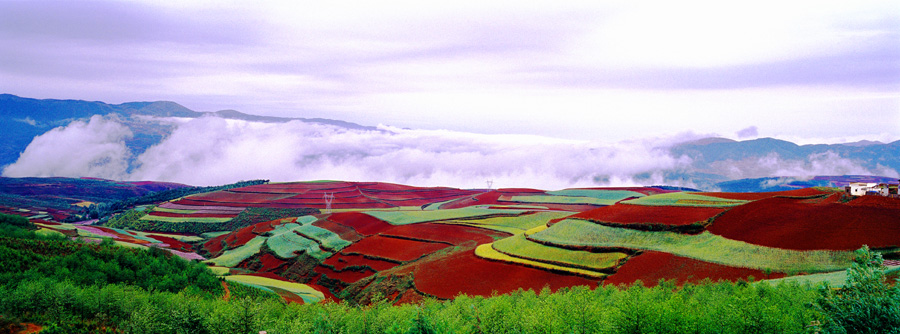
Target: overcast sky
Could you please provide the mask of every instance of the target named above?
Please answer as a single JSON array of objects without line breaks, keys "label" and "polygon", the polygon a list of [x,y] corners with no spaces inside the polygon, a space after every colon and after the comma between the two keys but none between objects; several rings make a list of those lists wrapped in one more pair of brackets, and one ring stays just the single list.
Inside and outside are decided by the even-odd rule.
[{"label": "overcast sky", "polygon": [[537,2],[457,1],[310,1],[264,2],[184,1],[0,1],[0,92],[35,98],[85,99],[112,102],[171,100],[198,111],[229,109],[260,115],[333,118],[362,124],[486,133],[534,134],[568,139],[614,141],[684,133],[713,134],[734,138],[777,137],[802,143],[900,139],[900,1],[746,1],[742,2],[642,1]]}]

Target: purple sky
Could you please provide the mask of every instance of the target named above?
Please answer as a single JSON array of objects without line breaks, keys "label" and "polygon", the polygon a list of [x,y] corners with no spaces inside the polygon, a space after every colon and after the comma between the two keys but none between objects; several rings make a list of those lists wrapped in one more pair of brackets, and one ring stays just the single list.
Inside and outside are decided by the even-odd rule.
[{"label": "purple sky", "polygon": [[429,2],[280,2],[158,1],[0,1],[0,92],[28,97],[97,100],[109,102],[172,100],[198,111],[233,109],[260,115],[336,118],[363,124],[487,133],[535,134],[568,139],[612,141],[691,132],[732,137],[772,136],[802,143],[900,139],[900,1],[840,1],[666,2],[589,1],[584,3],[449,1],[436,5]]}]

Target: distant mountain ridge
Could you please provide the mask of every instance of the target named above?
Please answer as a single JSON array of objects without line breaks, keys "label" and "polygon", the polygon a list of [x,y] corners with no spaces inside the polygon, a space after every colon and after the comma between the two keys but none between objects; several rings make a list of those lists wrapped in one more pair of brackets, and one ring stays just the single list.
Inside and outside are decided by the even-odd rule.
[{"label": "distant mountain ridge", "polygon": [[[841,144],[822,144],[800,145],[787,141],[771,138],[762,138],[742,141],[738,141],[722,138],[707,138],[696,141],[683,143],[671,148],[670,153],[674,156],[685,156],[690,158],[692,170],[683,177],[690,178],[701,188],[717,188],[720,183],[732,180],[771,178],[795,176],[793,180],[810,179],[817,175],[835,175],[833,166],[851,163],[875,173],[884,172],[895,175],[900,169],[900,141],[885,143],[869,141]],[[777,161],[798,164],[807,164],[802,167],[809,168],[808,175],[798,178],[794,175],[779,175],[776,168],[770,168],[767,164],[778,165]],[[729,175],[728,171],[731,166],[741,166],[741,171],[758,170],[758,175]],[[816,168],[832,169],[824,172],[813,170]],[[787,188],[772,188],[771,191],[789,189]],[[894,175],[883,177],[887,179],[895,179]],[[755,189],[746,191],[760,191],[764,189]],[[845,171],[839,174],[849,174]]]},{"label": "distant mountain ridge", "polygon": [[[661,171],[662,181],[655,171],[632,175],[633,181],[647,185],[662,182],[672,185],[682,185],[705,190],[718,190],[722,184],[746,191],[764,191],[767,186],[811,179],[817,175],[835,175],[862,174],[881,175],[888,179],[895,178],[900,170],[900,141],[885,143],[871,141],[837,144],[798,145],[788,141],[770,138],[762,138],[740,141],[724,138],[711,137],[683,143],[665,149],[673,157],[690,163]],[[199,112],[191,110],[175,102],[165,101],[112,104],[96,101],[41,99],[25,98],[9,94],[0,94],[0,169],[15,162],[35,137],[61,126],[65,126],[74,121],[85,121],[96,115],[108,117],[128,127],[134,135],[124,143],[135,157],[171,134],[177,126],[174,122],[147,121],[169,117],[194,118],[211,115],[228,119],[272,123],[296,121],[327,125],[343,129],[377,131],[376,127],[323,118],[290,118],[252,115],[233,110],[223,110],[212,112]],[[758,187],[753,185],[756,181],[731,184],[725,182],[746,179],[761,180]],[[605,180],[602,176],[596,179],[600,185]]]},{"label": "distant mountain ridge", "polygon": [[162,139],[173,130],[173,126],[164,124],[148,124],[143,120],[139,120],[137,116],[196,118],[206,115],[214,115],[223,118],[258,122],[279,123],[294,121],[323,124],[349,129],[366,130],[376,130],[376,128],[343,121],[321,118],[289,118],[251,115],[232,110],[224,110],[212,112],[196,112],[172,101],[140,102],[130,102],[119,104],[109,104],[97,101],[42,99],[25,98],[9,94],[0,94],[0,122],[3,130],[0,134],[0,168],[15,162],[33,138],[54,128],[67,125],[74,121],[85,121],[96,115],[107,116],[114,115],[134,132],[134,137],[125,144],[136,153],[142,152]]}]

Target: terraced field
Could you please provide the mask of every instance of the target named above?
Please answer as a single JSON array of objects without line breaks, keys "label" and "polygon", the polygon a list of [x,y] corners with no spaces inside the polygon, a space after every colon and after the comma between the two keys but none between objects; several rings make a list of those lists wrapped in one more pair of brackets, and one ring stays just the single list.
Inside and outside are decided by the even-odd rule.
[{"label": "terraced field", "polygon": [[[548,191],[536,189],[508,188],[485,191],[434,187],[424,188],[373,182],[322,181],[260,184],[187,196],[129,211],[141,224],[222,228],[227,230],[204,229],[194,234],[145,232],[99,225],[71,225],[48,220],[52,212],[32,217],[44,233],[96,241],[108,238],[132,247],[157,247],[216,266],[231,284],[244,284],[277,294],[290,301],[305,303],[337,298],[363,302],[379,296],[396,303],[413,303],[428,297],[446,299],[462,294],[486,296],[523,289],[552,290],[579,285],[632,284],[639,280],[650,286],[664,278],[680,284],[710,280],[776,279],[820,272],[827,279],[850,265],[851,251],[866,243],[888,254],[900,247],[900,201],[883,198],[850,198],[823,187],[771,193],[709,193],[676,191],[666,187],[585,188]],[[329,209],[325,196],[334,196]],[[33,215],[32,211],[7,210]]]}]

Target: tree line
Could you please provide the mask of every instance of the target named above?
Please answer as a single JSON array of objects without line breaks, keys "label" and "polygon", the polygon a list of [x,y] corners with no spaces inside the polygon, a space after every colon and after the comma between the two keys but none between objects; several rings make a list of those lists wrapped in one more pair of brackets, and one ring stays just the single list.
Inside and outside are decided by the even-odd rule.
[{"label": "tree line", "polygon": [[10,327],[21,322],[34,322],[45,326],[45,333],[257,333],[264,330],[270,333],[814,333],[896,333],[900,327],[900,290],[885,281],[881,257],[867,248],[859,249],[843,289],[794,283],[771,285],[764,282],[707,282],[677,286],[672,282],[662,282],[652,288],[642,285],[563,288],[558,291],[523,291],[485,298],[461,296],[449,301],[427,299],[419,303],[395,306],[377,298],[372,304],[354,305],[344,302],[307,305],[287,304],[276,298],[244,288],[232,289],[232,299],[224,300],[220,282],[201,264],[166,255],[160,251],[125,249],[106,243],[92,244],[55,237],[40,236],[25,227],[0,223],[0,264],[23,263],[19,268],[0,268],[0,325]]}]

